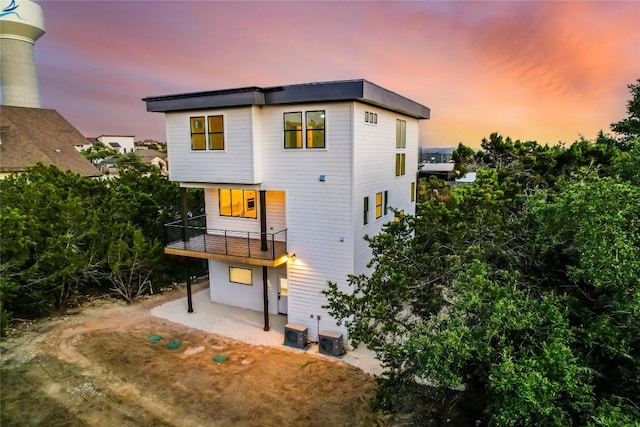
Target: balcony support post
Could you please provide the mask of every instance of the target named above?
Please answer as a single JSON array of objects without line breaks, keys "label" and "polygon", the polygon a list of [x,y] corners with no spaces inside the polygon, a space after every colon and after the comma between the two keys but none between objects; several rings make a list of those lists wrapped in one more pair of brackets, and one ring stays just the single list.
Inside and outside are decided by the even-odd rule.
[{"label": "balcony support post", "polygon": [[181,208],[182,228],[183,233],[182,234],[185,250],[189,238],[187,230],[188,224],[188,196],[186,187],[180,187]]},{"label": "balcony support post", "polygon": [[264,331],[270,331],[269,323],[268,300],[268,267],[264,266],[262,267],[263,285],[263,290],[264,312]]},{"label": "balcony support post", "polygon": [[189,269],[190,260],[189,258],[185,258],[186,263],[187,281],[186,283],[187,291],[188,313],[193,313],[192,293],[191,280],[190,267]]},{"label": "balcony support post", "polygon": [[266,197],[266,190],[259,190],[260,212],[260,216],[261,238],[261,251],[268,251],[267,238],[267,220]]}]

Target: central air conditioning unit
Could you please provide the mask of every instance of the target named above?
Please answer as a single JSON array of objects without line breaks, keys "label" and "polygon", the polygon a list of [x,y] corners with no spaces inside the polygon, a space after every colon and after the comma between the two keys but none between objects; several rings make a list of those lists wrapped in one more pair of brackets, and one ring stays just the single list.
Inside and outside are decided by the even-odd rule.
[{"label": "central air conditioning unit", "polygon": [[284,344],[292,347],[301,348],[306,348],[307,346],[308,328],[297,324],[291,323],[285,324],[284,340]]},{"label": "central air conditioning unit", "polygon": [[319,336],[318,344],[320,353],[329,355],[334,356],[340,356],[346,353],[343,343],[343,336],[341,333],[329,331],[320,331]]}]

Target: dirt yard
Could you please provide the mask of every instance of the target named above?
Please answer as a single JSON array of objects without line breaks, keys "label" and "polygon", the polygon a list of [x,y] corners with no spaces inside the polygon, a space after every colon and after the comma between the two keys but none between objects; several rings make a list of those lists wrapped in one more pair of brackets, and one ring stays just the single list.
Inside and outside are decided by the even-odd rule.
[{"label": "dirt yard", "polygon": [[[279,426],[368,426],[385,424],[385,416],[371,412],[369,402],[375,391],[375,380],[358,369],[340,361],[285,348],[254,346],[152,317],[148,310],[166,300],[183,296],[185,291],[180,290],[149,298],[131,306],[112,301],[97,301],[71,315],[34,323],[1,343],[1,425],[6,426]],[[180,347],[172,350],[166,345],[173,341],[180,341]],[[218,363],[212,359],[220,355],[227,356],[227,360]],[[155,335],[161,338],[157,343],[148,338]]]}]

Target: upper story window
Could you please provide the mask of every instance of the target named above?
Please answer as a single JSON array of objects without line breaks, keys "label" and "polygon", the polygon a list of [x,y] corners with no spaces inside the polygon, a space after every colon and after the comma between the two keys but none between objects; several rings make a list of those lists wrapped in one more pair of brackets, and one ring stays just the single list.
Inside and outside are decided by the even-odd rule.
[{"label": "upper story window", "polygon": [[404,120],[397,119],[396,122],[396,148],[406,148],[406,121]]},{"label": "upper story window", "polygon": [[223,115],[218,115],[216,116],[209,116],[208,119],[209,150],[224,150],[224,130]]},{"label": "upper story window", "polygon": [[365,123],[373,124],[377,124],[378,122],[378,114],[373,112],[365,111]]},{"label": "upper story window", "polygon": [[225,216],[249,218],[257,219],[256,190],[228,189],[219,189],[219,210],[220,216]]},{"label": "upper story window", "polygon": [[387,215],[388,211],[388,191],[384,191],[384,215]]},{"label": "upper story window", "polygon": [[325,148],[325,111],[308,111],[306,114],[307,135],[306,148]]},{"label": "upper story window", "polygon": [[190,117],[191,141],[191,146],[192,150],[207,150],[207,139],[208,141],[208,150],[224,150],[224,120],[222,115],[217,115],[215,116],[207,116],[205,122],[205,116]]},{"label": "upper story window", "polygon": [[395,176],[401,176],[405,175],[405,166],[406,158],[405,153],[396,153],[395,156]]},{"label": "upper story window", "polygon": [[369,198],[370,197],[366,196],[363,201],[363,225],[367,225],[368,224],[369,208]]},{"label": "upper story window", "polygon": [[322,148],[326,148],[325,133],[325,110],[320,111],[309,111],[305,112],[305,132],[303,133],[303,116],[302,112],[292,112],[284,113],[284,145],[285,149],[303,149],[303,135],[305,139],[305,146],[307,149]]},{"label": "upper story window", "polygon": [[190,117],[191,135],[191,146],[192,150],[206,150],[205,121],[205,116],[199,117]]},{"label": "upper story window", "polygon": [[381,217],[382,216],[383,208],[383,194],[381,191],[380,193],[376,193],[376,219]]},{"label": "upper story window", "polygon": [[284,144],[285,148],[302,148],[302,112],[292,112],[290,113],[284,113]]}]

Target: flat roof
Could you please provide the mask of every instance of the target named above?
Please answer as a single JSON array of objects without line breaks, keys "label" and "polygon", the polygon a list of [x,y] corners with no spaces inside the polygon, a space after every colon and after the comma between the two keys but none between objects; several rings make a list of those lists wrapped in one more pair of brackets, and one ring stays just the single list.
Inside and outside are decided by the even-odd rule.
[{"label": "flat roof", "polygon": [[148,97],[142,99],[146,104],[147,112],[165,112],[260,105],[278,105],[320,102],[357,101],[400,113],[419,119],[429,119],[431,113],[429,108],[410,99],[363,79],[297,84],[284,86],[262,87],[253,86],[240,88],[188,93]]}]

